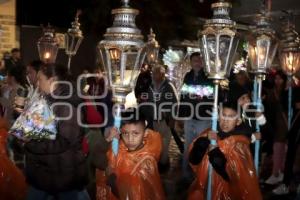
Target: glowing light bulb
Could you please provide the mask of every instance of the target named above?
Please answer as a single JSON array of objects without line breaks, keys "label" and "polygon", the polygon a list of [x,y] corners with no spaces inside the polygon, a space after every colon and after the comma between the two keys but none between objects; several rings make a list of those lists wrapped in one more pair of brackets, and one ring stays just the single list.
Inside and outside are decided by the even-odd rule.
[{"label": "glowing light bulb", "polygon": [[47,51],[44,55],[45,60],[46,59],[49,59],[51,56],[52,55],[48,52]]}]

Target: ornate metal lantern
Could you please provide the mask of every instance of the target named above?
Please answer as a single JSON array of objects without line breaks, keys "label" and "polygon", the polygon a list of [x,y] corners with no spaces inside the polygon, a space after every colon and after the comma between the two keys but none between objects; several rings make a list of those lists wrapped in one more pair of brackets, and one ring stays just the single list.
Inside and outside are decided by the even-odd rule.
[{"label": "ornate metal lantern", "polygon": [[275,31],[270,27],[270,19],[264,14],[260,14],[257,19],[256,25],[252,29],[251,33],[248,37],[248,52],[251,68],[251,72],[255,74],[264,74],[266,73],[268,68],[270,68],[274,57],[276,53],[278,44],[277,39],[275,35]]},{"label": "ornate metal lantern", "polygon": [[135,17],[139,14],[138,10],[128,7],[129,0],[122,0],[122,8],[112,9],[112,15],[114,15],[114,19],[113,26],[107,29],[107,31],[104,35],[104,39],[98,45],[100,56],[100,60],[101,60],[108,77],[109,85],[113,92],[113,98],[116,103],[124,104],[126,95],[132,91],[142,63],[143,63],[146,53],[142,35],[140,30],[136,26],[135,21]]},{"label": "ornate metal lantern", "polygon": [[82,32],[80,29],[80,25],[79,20],[80,11],[77,11],[76,18],[75,16],[75,21],[71,23],[71,27],[67,32],[65,35],[65,51],[69,58],[68,59],[68,68],[70,71],[71,60],[72,56],[76,55],[78,49],[83,39]]},{"label": "ornate metal lantern", "polygon": [[229,74],[232,66],[233,60],[237,47],[239,39],[238,40],[236,29],[236,23],[230,19],[229,14],[231,7],[231,3],[222,1],[212,4],[213,14],[213,18],[205,21],[204,30],[199,33],[200,41],[200,47],[202,51],[204,57],[205,65],[205,70],[208,75],[208,78],[216,80],[225,79]]},{"label": "ornate metal lantern", "polygon": [[41,60],[45,63],[55,63],[56,58],[58,51],[59,46],[58,42],[55,37],[55,32],[53,28],[51,28],[48,24],[48,27],[44,28],[43,31],[43,36],[39,39],[37,43],[40,60]]},{"label": "ornate metal lantern", "polygon": [[292,24],[288,23],[286,27],[282,30],[283,32],[282,39],[280,43],[280,56],[281,66],[284,72],[289,76],[291,76],[298,72],[300,68],[300,57],[299,40],[299,36],[297,32],[296,33],[294,24]]},{"label": "ornate metal lantern", "polygon": [[160,46],[156,40],[155,38],[156,36],[151,27],[150,32],[150,34],[148,36],[148,41],[146,45],[146,55],[147,63],[150,65],[157,62],[159,53]]}]

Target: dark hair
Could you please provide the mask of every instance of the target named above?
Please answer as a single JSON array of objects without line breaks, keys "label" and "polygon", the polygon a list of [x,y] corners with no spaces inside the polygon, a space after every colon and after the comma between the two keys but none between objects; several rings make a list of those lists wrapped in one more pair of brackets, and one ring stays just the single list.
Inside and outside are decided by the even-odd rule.
[{"label": "dark hair", "polygon": [[236,101],[228,101],[223,103],[221,108],[223,109],[226,108],[233,110],[237,112],[239,108],[238,109],[238,105]]},{"label": "dark hair", "polygon": [[20,52],[20,49],[18,48],[13,48],[11,51],[11,53]]},{"label": "dark hair", "polygon": [[25,72],[25,67],[23,66],[15,66],[8,69],[8,75],[14,77],[17,83],[24,87],[27,85],[28,85],[28,83],[26,79]]},{"label": "dark hair", "polygon": [[140,123],[145,126],[146,126],[145,122],[146,120],[144,116],[140,111],[139,109],[133,108],[129,108],[122,112],[121,113],[121,127],[127,124],[135,124]]},{"label": "dark hair", "polygon": [[194,52],[190,55],[190,59],[191,61],[193,57],[201,56],[200,52]]},{"label": "dark hair", "polygon": [[41,67],[44,63],[40,60],[34,60],[30,62],[29,65],[31,67],[37,72],[39,71]]},{"label": "dark hair", "polygon": [[46,64],[42,65],[40,70],[48,79],[52,77],[56,77],[59,79],[57,80],[65,81],[69,81],[70,79],[70,78],[67,67],[63,66],[64,65],[54,64]]},{"label": "dark hair", "polygon": [[284,84],[285,84],[287,80],[287,76],[282,70],[278,70],[277,72],[276,70],[275,77],[278,76],[276,75],[280,76],[280,78],[284,80]]}]

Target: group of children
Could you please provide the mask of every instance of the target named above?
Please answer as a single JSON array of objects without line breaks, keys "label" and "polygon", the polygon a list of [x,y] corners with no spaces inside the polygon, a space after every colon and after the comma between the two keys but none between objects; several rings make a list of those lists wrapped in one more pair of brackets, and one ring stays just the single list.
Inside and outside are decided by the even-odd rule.
[{"label": "group of children", "polygon": [[[260,139],[259,133],[252,135],[253,131],[245,116],[245,110],[250,100],[249,94],[241,92],[237,101],[230,101],[223,103],[219,112],[219,118],[218,131],[214,132],[209,129],[205,130],[190,146],[189,157],[189,162],[196,176],[195,180],[190,187],[188,194],[188,199],[206,199],[206,194],[208,187],[208,168],[211,163],[213,168],[212,179],[212,199],[216,200],[223,199],[254,199],[258,200],[262,198],[254,165],[250,149],[251,138]],[[97,171],[97,200],[115,199],[126,200],[161,200],[166,198],[162,185],[157,165],[162,149],[162,140],[160,134],[147,128],[145,119],[139,111],[134,109],[122,113],[122,119],[120,131],[113,127],[106,136],[106,140],[109,144],[115,136],[120,139],[119,151],[117,155],[114,155],[110,147],[105,153],[105,167]],[[0,126],[0,190],[1,198],[8,199],[20,199],[25,196],[26,186],[25,179],[21,173],[8,158],[6,152],[1,151],[6,148],[5,143],[7,131],[5,123],[1,121]],[[217,145],[213,147],[210,143],[210,139],[217,139]],[[238,108],[241,108],[243,114],[239,114]],[[11,189],[9,185],[15,185]]]}]

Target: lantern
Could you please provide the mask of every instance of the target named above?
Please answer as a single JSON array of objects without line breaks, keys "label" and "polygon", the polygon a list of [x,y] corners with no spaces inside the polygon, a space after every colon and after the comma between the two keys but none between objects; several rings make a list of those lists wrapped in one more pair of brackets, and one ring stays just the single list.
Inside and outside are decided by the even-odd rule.
[{"label": "lantern", "polygon": [[228,2],[221,1],[216,3],[212,4],[213,14],[213,18],[206,21],[204,26],[204,30],[199,33],[200,41],[200,47],[204,57],[205,65],[205,70],[208,75],[208,78],[212,79],[217,80],[225,79],[229,74],[232,66],[233,60],[237,47],[239,39],[238,40],[236,29],[236,23],[230,19],[229,15],[231,4]]},{"label": "lantern", "polygon": [[122,0],[123,6],[120,8],[112,10],[112,15],[114,15],[114,19],[113,26],[107,29],[107,31],[104,35],[104,39],[98,45],[99,55],[107,75],[110,86],[113,92],[113,98],[115,102],[124,104],[125,102],[126,95],[131,92],[135,84],[136,79],[139,73],[140,67],[144,60],[146,52],[145,50],[145,46],[141,32],[136,26],[135,21],[135,17],[139,14],[138,10],[130,8],[128,4],[130,0]]},{"label": "lantern", "polygon": [[265,74],[267,71],[271,66],[274,57],[276,53],[278,44],[277,39],[275,35],[275,31],[270,27],[270,20],[266,15],[262,14],[257,18],[257,22],[255,26],[252,30],[250,35],[248,35],[248,52],[250,63],[251,68],[250,71],[251,72],[255,74]]},{"label": "lantern", "polygon": [[288,23],[287,27],[284,28],[281,42],[280,43],[280,56],[281,66],[284,72],[289,76],[291,76],[298,72],[300,68],[300,57],[299,40],[299,36],[297,32],[295,30],[295,26],[292,24]]},{"label": "lantern", "polygon": [[148,41],[146,45],[146,59],[148,64],[151,65],[157,62],[158,58],[159,50],[160,46],[156,40],[155,38],[156,36],[153,32],[152,27],[150,30],[150,34],[148,36]]},{"label": "lantern", "polygon": [[80,29],[80,24],[78,20],[79,20],[80,11],[78,11],[75,18],[75,21],[71,23],[71,27],[67,32],[65,35],[65,51],[68,56],[68,68],[70,71],[71,60],[72,56],[76,55],[78,49],[83,39],[82,32]]},{"label": "lantern", "polygon": [[48,24],[48,27],[44,28],[43,31],[43,36],[39,39],[37,43],[40,60],[41,60],[45,63],[55,63],[56,58],[58,51],[59,45],[55,37],[55,32],[53,28],[51,28]]}]

